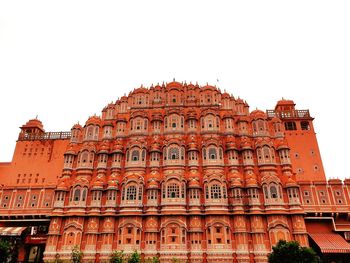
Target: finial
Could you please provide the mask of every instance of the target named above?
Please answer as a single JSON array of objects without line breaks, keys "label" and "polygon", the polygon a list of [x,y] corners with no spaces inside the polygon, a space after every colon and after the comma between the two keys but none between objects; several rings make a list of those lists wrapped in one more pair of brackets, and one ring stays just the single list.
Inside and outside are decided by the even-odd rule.
[{"label": "finial", "polygon": [[36,115],[35,119],[38,119],[38,115]]}]

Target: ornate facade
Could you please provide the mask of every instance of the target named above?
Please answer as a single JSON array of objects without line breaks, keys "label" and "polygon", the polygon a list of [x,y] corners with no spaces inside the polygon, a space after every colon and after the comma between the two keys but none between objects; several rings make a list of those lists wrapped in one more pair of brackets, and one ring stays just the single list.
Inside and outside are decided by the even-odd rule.
[{"label": "ornate facade", "polygon": [[281,239],[298,241],[303,246],[309,246],[311,228],[314,222],[331,217],[334,225],[347,225],[339,232],[344,236],[348,228],[350,208],[350,181],[333,180],[327,183],[309,110],[296,110],[294,101],[280,100],[274,110],[250,112],[246,102],[209,85],[204,86],[175,82],[137,89],[104,108],[101,115],[89,117],[84,126],[75,124],[70,133],[45,133],[40,121],[32,120],[22,127],[12,163],[0,164],[0,174],[5,183],[0,192],[0,215],[9,219],[20,216],[26,220],[33,218],[46,220],[44,260],[53,260],[58,255],[63,259],[69,259],[73,245],[78,245],[84,254],[84,261],[107,262],[113,250],[123,250],[126,254],[138,250],[144,258],[159,256],[161,262],[171,262],[173,258],[193,262],[267,262],[267,256],[273,246]]}]

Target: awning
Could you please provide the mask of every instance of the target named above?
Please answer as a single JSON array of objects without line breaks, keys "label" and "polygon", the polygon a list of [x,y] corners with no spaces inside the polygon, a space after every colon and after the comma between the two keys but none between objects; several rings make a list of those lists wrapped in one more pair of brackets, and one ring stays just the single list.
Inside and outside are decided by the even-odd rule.
[{"label": "awning", "polygon": [[21,235],[21,233],[28,227],[0,227],[0,236],[17,236]]},{"label": "awning", "polygon": [[338,234],[334,233],[328,233],[320,234],[322,233],[319,233],[315,234],[309,234],[310,236],[315,242],[319,247],[322,253],[350,253],[350,245],[343,237]]}]

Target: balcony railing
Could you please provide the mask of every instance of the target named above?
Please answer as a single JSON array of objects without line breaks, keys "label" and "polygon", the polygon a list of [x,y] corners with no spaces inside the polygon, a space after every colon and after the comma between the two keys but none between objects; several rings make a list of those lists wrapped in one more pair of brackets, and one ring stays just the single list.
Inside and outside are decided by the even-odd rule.
[{"label": "balcony railing", "polygon": [[70,139],[71,137],[71,132],[69,131],[67,132],[48,132],[39,134],[35,134],[21,133],[18,138],[19,141],[41,140],[55,140]]},{"label": "balcony railing", "polygon": [[297,110],[283,111],[267,110],[266,112],[269,118],[277,117],[282,119],[286,119],[291,118],[289,119],[298,118],[310,118],[310,115],[309,110]]}]

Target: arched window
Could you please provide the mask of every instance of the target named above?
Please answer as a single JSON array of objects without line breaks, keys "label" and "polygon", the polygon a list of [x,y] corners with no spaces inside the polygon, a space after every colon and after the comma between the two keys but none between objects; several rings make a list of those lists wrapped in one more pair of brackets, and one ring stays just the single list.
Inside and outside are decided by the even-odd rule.
[{"label": "arched window", "polygon": [[217,159],[217,152],[216,148],[212,147],[208,149],[209,153],[209,159],[213,160],[216,159]]},{"label": "arched window", "polygon": [[178,147],[170,147],[168,151],[168,159],[171,160],[178,160],[179,158],[179,151]]},{"label": "arched window", "polygon": [[79,187],[75,188],[73,196],[73,200],[76,201],[80,201],[81,190],[80,187],[78,188]]},{"label": "arched window", "polygon": [[271,198],[278,198],[278,194],[276,186],[272,185],[271,187],[270,185],[270,194]]},{"label": "arched window", "polygon": [[139,150],[133,150],[132,153],[132,158],[131,156],[132,160],[133,161],[138,161],[140,158],[140,154]]},{"label": "arched window", "polygon": [[265,160],[265,161],[270,160],[270,148],[266,146],[263,147],[263,152]]},{"label": "arched window", "polygon": [[210,191],[210,195],[211,199],[221,199],[222,197],[221,190],[221,186],[217,184],[213,184],[212,186],[211,184]]},{"label": "arched window", "polygon": [[136,200],[137,190],[135,185],[130,185],[132,186],[128,186],[126,192],[126,200],[133,201],[131,200]]},{"label": "arched window", "polygon": [[82,201],[86,201],[87,193],[87,188],[84,188],[82,194]]},{"label": "arched window", "polygon": [[168,117],[165,117],[164,120],[165,129],[169,128],[168,127]]},{"label": "arched window", "polygon": [[274,125],[274,130],[276,133],[281,132],[281,123],[277,122],[275,122]]},{"label": "arched window", "polygon": [[146,151],[144,148],[142,151],[142,162],[144,162],[146,157]]},{"label": "arched window", "polygon": [[94,127],[91,125],[87,127],[86,130],[86,134],[85,139],[88,140],[92,140],[94,136]]},{"label": "arched window", "polygon": [[216,128],[219,128],[220,126],[220,118],[218,117],[216,117]]},{"label": "arched window", "polygon": [[81,163],[85,164],[86,163],[88,162],[88,151],[87,153],[86,151],[82,153],[81,156]]},{"label": "arched window", "polygon": [[167,185],[167,197],[170,198],[179,198],[180,194],[179,196],[179,185],[176,183],[172,183]]}]

